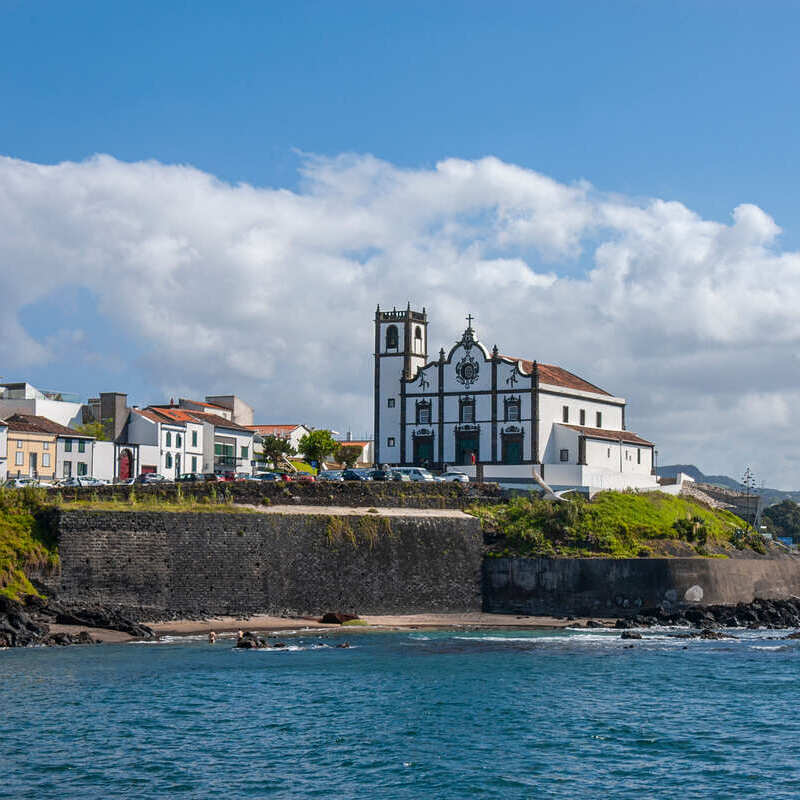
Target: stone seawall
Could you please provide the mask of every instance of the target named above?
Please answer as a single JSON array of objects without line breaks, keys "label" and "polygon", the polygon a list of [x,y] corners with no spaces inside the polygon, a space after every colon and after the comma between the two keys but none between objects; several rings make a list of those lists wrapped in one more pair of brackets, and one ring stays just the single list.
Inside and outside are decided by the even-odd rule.
[{"label": "stone seawall", "polygon": [[314,615],[330,610],[356,613],[453,612],[481,610],[482,538],[478,521],[454,511],[451,516],[409,516],[225,513],[62,511],[57,522],[61,568],[57,589],[67,601],[116,604],[141,616],[255,613]]},{"label": "stone seawall", "polygon": [[800,557],[786,555],[782,557],[712,559],[704,558],[638,559],[615,559],[487,558],[484,563],[484,611],[538,615],[621,616],[636,613],[640,608],[673,607],[686,603],[702,605],[748,603],[757,598],[781,599],[800,595]]}]

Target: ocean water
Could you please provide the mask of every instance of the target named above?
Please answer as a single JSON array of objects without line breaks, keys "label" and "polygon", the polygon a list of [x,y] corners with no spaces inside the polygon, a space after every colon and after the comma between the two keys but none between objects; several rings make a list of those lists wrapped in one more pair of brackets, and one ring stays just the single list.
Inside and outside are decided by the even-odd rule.
[{"label": "ocean water", "polygon": [[143,644],[0,651],[0,797],[33,798],[575,798],[800,798],[800,642],[767,639],[783,632],[736,632],[737,641],[685,641],[669,637],[665,631],[645,631],[643,641],[622,641],[616,631],[462,632],[347,633],[351,649],[332,648],[344,635],[282,637],[293,646],[285,650],[241,651],[225,637],[212,647],[200,639]]}]

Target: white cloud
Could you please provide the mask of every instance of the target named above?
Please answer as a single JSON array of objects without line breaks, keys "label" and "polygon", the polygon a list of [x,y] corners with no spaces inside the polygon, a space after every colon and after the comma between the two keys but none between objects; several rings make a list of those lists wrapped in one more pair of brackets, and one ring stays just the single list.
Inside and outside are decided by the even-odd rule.
[{"label": "white cloud", "polygon": [[[476,315],[478,334],[505,352],[561,364],[629,399],[631,427],[657,441],[663,460],[694,461],[708,471],[740,472],[748,462],[771,483],[800,486],[800,470],[794,457],[800,441],[792,422],[796,402],[800,322],[800,254],[778,249],[779,226],[762,210],[746,203],[735,208],[728,223],[706,220],[679,202],[656,199],[639,201],[599,191],[584,181],[571,186],[492,157],[473,161],[446,159],[431,169],[403,169],[369,156],[345,155],[333,159],[306,156],[299,192],[228,185],[194,168],[149,162],[127,164],[106,156],[52,166],[0,158],[0,361],[19,372],[63,355],[63,350],[19,326],[19,310],[67,287],[88,287],[97,297],[100,312],[150,353],[144,362],[165,395],[235,391],[256,405],[264,419],[302,421],[371,430],[371,320],[376,304],[427,306],[431,319],[431,356],[459,336],[468,311]],[[86,386],[88,394],[108,387]]]}]

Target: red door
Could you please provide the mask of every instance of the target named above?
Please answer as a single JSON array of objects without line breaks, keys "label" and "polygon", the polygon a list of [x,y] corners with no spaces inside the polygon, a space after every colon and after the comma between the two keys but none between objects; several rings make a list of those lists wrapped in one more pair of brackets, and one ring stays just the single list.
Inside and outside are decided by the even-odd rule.
[{"label": "red door", "polygon": [[124,481],[130,479],[131,475],[132,457],[131,452],[127,449],[122,451],[119,458],[119,480]]}]

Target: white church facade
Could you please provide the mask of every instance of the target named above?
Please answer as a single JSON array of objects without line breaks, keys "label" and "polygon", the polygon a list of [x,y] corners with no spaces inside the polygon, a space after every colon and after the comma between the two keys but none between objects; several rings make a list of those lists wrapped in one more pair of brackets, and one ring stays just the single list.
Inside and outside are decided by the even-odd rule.
[{"label": "white church facade", "polygon": [[496,345],[490,350],[475,337],[471,316],[462,336],[446,354],[443,348],[436,359],[428,361],[426,310],[414,311],[408,306],[405,310],[376,311],[374,396],[375,464],[426,465],[437,468],[454,465],[473,477],[481,470],[485,479],[524,484],[533,483],[533,472],[554,488],[585,487],[591,489],[658,488],[653,472],[654,444],[625,429],[625,399],[611,394],[563,368],[500,354]]}]

